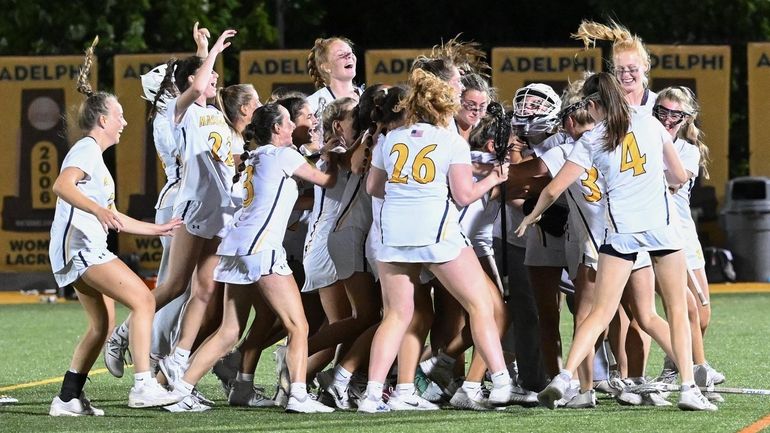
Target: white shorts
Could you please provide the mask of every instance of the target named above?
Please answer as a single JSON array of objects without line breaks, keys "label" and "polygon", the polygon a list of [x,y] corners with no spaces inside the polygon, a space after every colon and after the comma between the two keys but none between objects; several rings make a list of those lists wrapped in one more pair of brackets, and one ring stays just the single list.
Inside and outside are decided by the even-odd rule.
[{"label": "white shorts", "polygon": [[458,257],[462,249],[471,245],[470,241],[458,231],[458,235],[449,236],[438,243],[425,246],[409,247],[397,247],[381,245],[377,253],[377,260],[382,262],[423,263],[442,263],[450,261]]},{"label": "white shorts", "polygon": [[[598,254],[595,253],[593,248],[586,248],[586,244],[582,242],[567,240],[565,243],[565,253],[568,265],[568,274],[570,279],[573,280],[577,277],[577,271],[580,264],[581,264],[595,271],[598,269]],[[651,265],[651,259],[648,251],[638,251],[637,258],[634,264],[632,270],[640,269]]]},{"label": "white shorts", "polygon": [[224,236],[224,231],[227,224],[232,218],[234,211],[234,207],[204,206],[202,201],[185,201],[174,206],[173,216],[182,219],[186,229],[189,233],[202,238],[211,239],[216,236],[220,238]]},{"label": "white shorts", "polygon": [[367,272],[371,270],[366,258],[365,251],[366,233],[355,227],[350,226],[338,231],[334,231],[329,234],[328,245],[329,254],[335,266],[338,278],[342,280],[349,278],[356,272]]},{"label": "white shorts", "polygon": [[683,240],[688,269],[692,270],[705,268],[705,261],[701,245],[695,227],[688,227],[688,228],[680,230],[680,234]]},{"label": "white shorts", "polygon": [[487,239],[472,239],[471,242],[476,256],[480,258],[483,257],[494,255],[493,242],[492,238]]},{"label": "white shorts", "polygon": [[57,283],[58,287],[64,287],[77,281],[85,272],[90,266],[97,265],[109,262],[117,258],[113,253],[105,249],[95,250],[90,250],[85,249],[75,252],[71,252],[70,257],[72,257],[64,267],[54,273],[54,277]]},{"label": "white shorts", "polygon": [[537,225],[534,225],[526,240],[525,265],[530,266],[565,267],[567,266],[565,247],[566,236],[559,237],[555,237],[547,233]]},{"label": "white shorts", "polygon": [[264,250],[252,255],[244,256],[220,256],[219,261],[213,273],[213,280],[225,283],[246,285],[256,282],[264,275],[276,274],[283,275],[291,275],[292,272],[287,263],[285,250]]},{"label": "white shorts", "polygon": [[305,281],[301,291],[303,293],[316,291],[321,288],[329,286],[339,280],[338,275],[333,261],[330,256],[328,248],[328,236],[318,233],[312,241],[311,248],[307,251],[303,257],[303,266],[305,273]]},{"label": "white shorts", "polygon": [[638,233],[616,233],[612,232],[608,233],[605,240],[605,244],[609,244],[617,251],[624,254],[640,253],[642,251],[675,250],[681,250],[683,247],[683,241],[672,224],[667,226]]}]

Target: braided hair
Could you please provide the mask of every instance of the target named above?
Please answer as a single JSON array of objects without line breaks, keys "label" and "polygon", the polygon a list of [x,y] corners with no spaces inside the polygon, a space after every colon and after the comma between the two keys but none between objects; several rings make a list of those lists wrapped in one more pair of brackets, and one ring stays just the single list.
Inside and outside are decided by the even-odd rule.
[{"label": "braided hair", "polygon": [[77,113],[78,126],[83,133],[87,133],[97,126],[98,120],[100,116],[109,114],[108,101],[111,99],[116,99],[113,94],[106,92],[93,90],[88,77],[94,61],[94,50],[99,40],[97,35],[85,53],[85,57],[78,76],[76,87],[77,91],[86,97],[80,105]]}]

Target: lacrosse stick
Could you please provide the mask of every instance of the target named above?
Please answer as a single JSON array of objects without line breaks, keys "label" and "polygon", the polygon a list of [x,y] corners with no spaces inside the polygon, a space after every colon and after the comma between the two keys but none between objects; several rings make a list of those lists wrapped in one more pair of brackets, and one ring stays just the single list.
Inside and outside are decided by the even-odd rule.
[{"label": "lacrosse stick", "polygon": [[[669,384],[661,382],[651,382],[647,383],[628,387],[627,390],[634,393],[643,395],[646,394],[661,392],[676,392],[680,391],[680,386],[675,384]],[[719,387],[712,385],[704,387],[697,387],[703,392],[712,392],[728,394],[761,395],[765,395],[770,396],[770,390],[764,389],[739,388],[733,387]]]}]

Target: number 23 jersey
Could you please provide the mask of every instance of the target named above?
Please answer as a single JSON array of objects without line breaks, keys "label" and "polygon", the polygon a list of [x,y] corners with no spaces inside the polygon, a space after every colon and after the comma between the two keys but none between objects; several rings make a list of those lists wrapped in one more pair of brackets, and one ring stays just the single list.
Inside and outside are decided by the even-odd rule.
[{"label": "number 23 jersey", "polygon": [[448,129],[424,123],[419,123],[391,131],[373,155],[372,165],[386,172],[385,197],[380,217],[383,244],[394,247],[431,245],[439,242],[449,236],[459,235],[458,211],[449,194],[448,173],[451,164],[470,164],[470,150],[464,139],[455,132]]}]

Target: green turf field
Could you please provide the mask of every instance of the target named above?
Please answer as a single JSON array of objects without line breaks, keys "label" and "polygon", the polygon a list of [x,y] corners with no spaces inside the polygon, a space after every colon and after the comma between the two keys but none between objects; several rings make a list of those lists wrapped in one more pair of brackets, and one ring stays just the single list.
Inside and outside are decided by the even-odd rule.
[{"label": "green turf field", "polygon": [[[454,410],[416,413],[394,413],[371,416],[340,412],[326,415],[288,415],[277,409],[250,410],[229,408],[213,375],[208,375],[200,385],[201,392],[217,401],[217,406],[211,411],[195,414],[172,414],[157,410],[134,410],[126,407],[128,391],[132,383],[130,369],[124,378],[116,379],[104,373],[94,375],[86,390],[94,405],[105,410],[107,416],[99,418],[54,418],[47,415],[49,403],[59,388],[60,382],[8,389],[18,385],[62,376],[68,366],[70,356],[79,334],[85,328],[85,317],[77,303],[0,306],[0,394],[8,394],[20,399],[20,404],[0,407],[0,432],[61,432],[146,431],[167,432],[230,431],[329,431],[442,432],[509,431],[598,432],[622,431],[647,432],[736,432],[770,414],[770,397],[728,395],[717,413],[684,413],[675,408],[622,407],[613,401],[601,399],[597,409],[580,411],[512,408],[505,411],[480,413]],[[713,299],[714,314],[707,340],[707,352],[710,362],[728,377],[725,386],[770,388],[770,294],[744,294],[739,295],[716,295]],[[271,392],[274,379],[272,354],[266,350],[254,381],[266,385]],[[648,375],[658,374],[661,363],[661,352],[656,347],[651,355]],[[572,333],[565,315],[562,335],[566,344]],[[94,369],[104,369],[100,358]],[[125,309],[118,316],[125,317]]]}]

